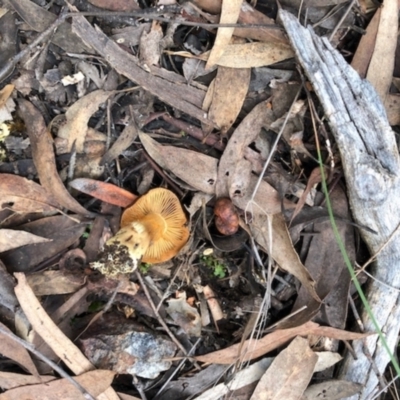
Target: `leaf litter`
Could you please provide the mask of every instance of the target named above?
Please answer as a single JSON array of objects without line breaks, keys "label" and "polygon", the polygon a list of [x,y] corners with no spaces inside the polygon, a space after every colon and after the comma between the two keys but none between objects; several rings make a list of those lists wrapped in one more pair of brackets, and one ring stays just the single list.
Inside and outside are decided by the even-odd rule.
[{"label": "leaf litter", "polygon": [[[238,394],[248,399],[313,398],[328,392],[331,400],[359,393],[357,383],[335,380],[335,367],[340,361],[340,341],[362,340],[373,332],[355,332],[347,313],[351,283],[327,217],[322,191],[309,101],[317,101],[295,66],[294,52],[276,18],[275,2],[197,1],[190,3],[158,2],[154,7],[143,8],[129,1],[113,2],[111,14],[108,2],[80,2],[62,12],[85,12],[59,24],[50,36],[40,38],[43,47],[31,48],[31,56],[12,61],[18,50],[9,42],[1,44],[9,55],[1,75],[0,110],[8,112],[0,124],[0,251],[2,288],[2,354],[10,361],[10,368],[0,374],[1,398],[82,398],[84,394],[103,399],[132,398],[167,399],[170,394],[179,399],[234,398]],[[119,230],[120,213],[149,189],[165,186],[176,194],[189,215],[190,240],[171,261],[158,265],[141,264],[138,270],[112,279],[90,268],[107,241]],[[395,114],[395,93],[387,94],[393,69],[380,79],[376,63],[383,51],[388,65],[394,57],[393,26],[376,10],[369,41],[361,40],[353,62],[387,98],[388,117]],[[365,247],[355,248],[355,233],[342,180],[338,151],[325,125],[317,131],[327,142],[322,154],[340,234],[353,263],[367,258]],[[46,9],[28,0],[10,0],[7,7],[0,6],[0,30],[9,35],[12,12],[24,25],[17,33],[26,47],[48,26],[55,24],[61,8],[55,3]],[[318,34],[329,34],[335,25],[324,6],[308,4],[309,20],[326,17]],[[45,355],[40,361],[3,332],[15,332]],[[340,48],[346,46],[348,19],[344,19],[333,42]],[[301,99],[288,114],[296,92],[304,84]],[[284,1],[283,7],[299,11],[298,1]],[[52,362],[67,368],[73,379],[58,369],[55,375]],[[383,47],[385,34],[393,39]],[[355,8],[347,18],[356,18]],[[337,3],[327,0],[326,7]]]}]

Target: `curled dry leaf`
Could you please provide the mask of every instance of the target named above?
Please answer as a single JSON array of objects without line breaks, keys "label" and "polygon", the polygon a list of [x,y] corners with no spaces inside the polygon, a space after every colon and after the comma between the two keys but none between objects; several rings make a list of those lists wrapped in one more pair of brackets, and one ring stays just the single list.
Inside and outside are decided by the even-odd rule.
[{"label": "curled dry leaf", "polygon": [[97,90],[88,94],[74,103],[67,111],[65,115],[67,120],[65,124],[59,128],[58,137],[68,138],[68,151],[71,152],[74,146],[77,153],[83,153],[85,140],[88,129],[88,122],[90,118],[99,107],[103,103],[114,93],[101,90]]},{"label": "curled dry leaf", "polygon": [[231,235],[235,234],[238,230],[239,226],[239,217],[236,209],[232,202],[229,198],[221,198],[216,201],[214,208],[215,220],[216,227],[221,234],[226,235]]},{"label": "curled dry leaf", "polygon": [[39,110],[26,100],[21,99],[18,103],[22,117],[25,123],[31,144],[34,163],[38,173],[41,185],[50,193],[54,196],[59,204],[71,211],[87,216],[92,216],[92,214],[80,205],[69,193],[66,189],[57,171],[55,156],[53,146],[53,141],[47,129],[43,118]]},{"label": "curled dry leaf", "polygon": [[182,293],[177,299],[172,299],[168,301],[169,305],[166,310],[173,320],[185,331],[187,335],[197,337],[201,337],[201,319],[197,309],[189,305],[186,298],[186,294]]},{"label": "curled dry leaf", "polygon": [[112,184],[87,178],[79,178],[70,182],[69,185],[73,188],[81,192],[108,203],[114,205],[125,208],[133,204],[133,203],[139,197],[119,187]]}]

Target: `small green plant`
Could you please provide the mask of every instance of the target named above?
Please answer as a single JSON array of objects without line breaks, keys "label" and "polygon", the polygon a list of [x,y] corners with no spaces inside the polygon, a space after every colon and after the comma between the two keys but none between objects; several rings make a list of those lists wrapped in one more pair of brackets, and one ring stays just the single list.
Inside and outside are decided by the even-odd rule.
[{"label": "small green plant", "polygon": [[225,265],[217,258],[211,254],[209,255],[203,255],[201,256],[201,260],[207,267],[211,269],[214,276],[221,279],[226,277],[227,269]]},{"label": "small green plant", "polygon": [[143,274],[147,274],[152,265],[153,264],[145,263],[141,263],[139,267],[140,272]]}]

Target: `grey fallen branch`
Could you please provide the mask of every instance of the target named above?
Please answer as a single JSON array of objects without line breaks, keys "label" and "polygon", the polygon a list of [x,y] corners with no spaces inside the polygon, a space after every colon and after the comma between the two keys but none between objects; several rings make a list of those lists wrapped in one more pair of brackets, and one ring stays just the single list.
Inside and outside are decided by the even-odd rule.
[{"label": "grey fallen branch", "polygon": [[[366,296],[379,325],[384,333],[390,349],[394,351],[400,326],[400,236],[399,231],[400,215],[399,156],[394,134],[388,122],[385,110],[376,92],[368,81],[362,80],[325,38],[318,37],[310,27],[306,29],[300,25],[296,18],[287,12],[281,11],[280,16],[299,61],[319,98],[340,150],[343,167],[347,183],[349,199],[355,221],[362,226],[367,226],[377,233],[361,230],[362,235],[372,255],[377,254],[372,273],[376,280],[371,280],[366,289]],[[342,378],[363,384],[364,388],[360,396],[355,398],[365,399],[377,390],[378,379],[366,354],[370,353],[381,375],[389,362],[389,356],[375,334],[364,341],[356,341],[354,345],[357,356],[357,361],[350,354],[346,356],[341,374]],[[374,331],[374,327],[365,310],[362,314],[362,321],[366,331]]]}]

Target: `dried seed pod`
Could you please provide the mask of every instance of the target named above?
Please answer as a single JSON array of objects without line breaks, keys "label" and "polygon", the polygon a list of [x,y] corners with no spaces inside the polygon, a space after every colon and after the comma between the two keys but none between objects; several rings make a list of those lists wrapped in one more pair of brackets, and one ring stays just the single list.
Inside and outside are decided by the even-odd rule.
[{"label": "dried seed pod", "polygon": [[229,198],[221,198],[216,201],[214,208],[215,220],[215,224],[217,229],[221,234],[226,235],[231,235],[235,234],[238,230],[239,226],[239,217],[235,207],[232,202]]}]

